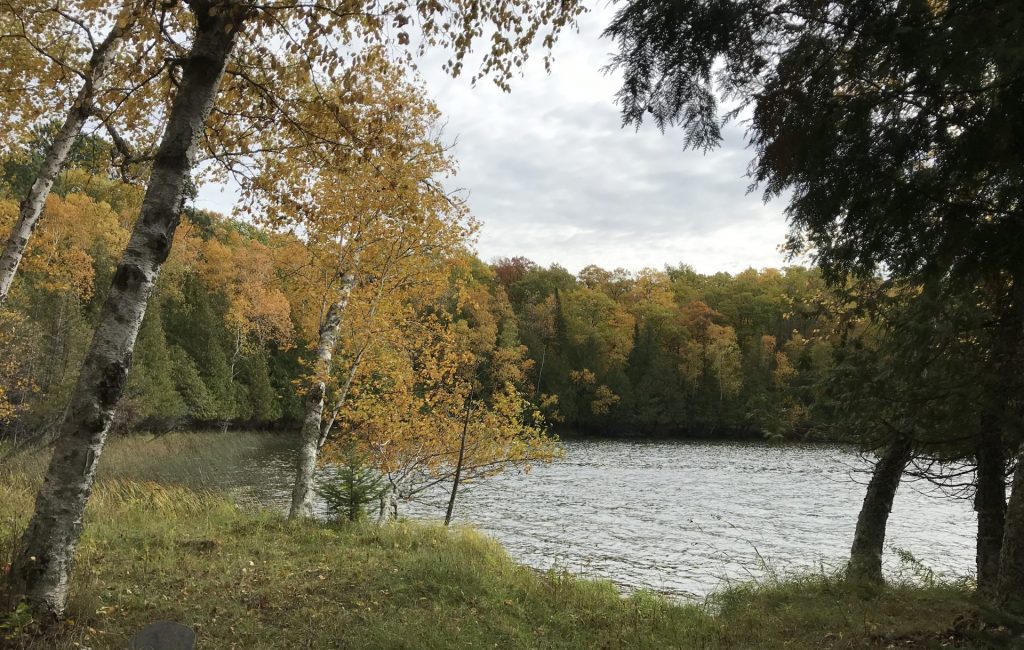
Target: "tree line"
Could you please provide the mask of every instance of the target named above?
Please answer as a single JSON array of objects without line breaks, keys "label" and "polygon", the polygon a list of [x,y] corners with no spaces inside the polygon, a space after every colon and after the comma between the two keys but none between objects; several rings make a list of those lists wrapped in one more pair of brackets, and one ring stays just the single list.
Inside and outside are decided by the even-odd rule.
[{"label": "tree line", "polygon": [[510,258],[494,262],[495,292],[506,313],[505,337],[523,342],[534,365],[533,380],[540,402],[549,405],[552,418],[570,430],[594,433],[656,434],[690,436],[744,436],[800,439],[833,435],[821,409],[817,385],[830,370],[833,346],[827,290],[818,271],[797,267],[702,275],[685,265],[631,272],[588,266],[574,276],[556,264],[544,269],[523,258]]},{"label": "tree line", "polygon": [[[477,350],[492,356],[498,350],[520,363],[519,389],[541,408],[549,422],[569,432],[774,436],[792,438],[830,435],[824,418],[818,416],[820,379],[830,373],[834,343],[829,338],[824,282],[816,271],[795,267],[706,276],[684,266],[633,273],[588,267],[575,276],[557,265],[544,269],[520,257],[484,263],[459,246],[447,272],[434,278],[452,297],[462,291],[464,301],[439,307],[473,339]],[[317,342],[319,324],[311,313],[314,252],[300,237],[189,207],[140,329],[130,378],[115,415],[114,429],[163,431],[175,428],[297,428],[306,414],[299,388]],[[52,431],[62,416],[101,303],[109,286],[118,250],[127,239],[131,215],[141,200],[138,188],[110,176],[111,142],[94,135],[75,144],[75,162],[59,176],[42,214],[42,226],[26,250],[6,317],[9,327],[3,353],[3,432],[16,443]],[[4,162],[4,224],[15,218],[18,197],[49,140],[49,130]]]}]

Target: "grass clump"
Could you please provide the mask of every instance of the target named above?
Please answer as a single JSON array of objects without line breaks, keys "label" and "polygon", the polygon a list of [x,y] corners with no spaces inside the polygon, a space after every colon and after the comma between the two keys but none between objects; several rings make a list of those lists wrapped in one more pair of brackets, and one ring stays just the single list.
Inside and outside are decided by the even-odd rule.
[{"label": "grass clump", "polygon": [[[112,471],[98,485],[90,504],[73,580],[68,620],[58,632],[45,637],[33,636],[24,611],[11,613],[0,635],[13,648],[125,648],[132,633],[156,620],[174,620],[197,629],[200,649],[327,648],[834,648],[940,647],[952,620],[974,612],[966,586],[938,584],[927,588],[855,586],[822,576],[757,585],[736,585],[699,604],[679,604],[645,591],[624,598],[610,582],[582,579],[559,572],[540,573],[513,562],[498,544],[470,529],[402,522],[382,527],[362,522],[328,525],[312,522],[289,523],[274,511],[240,508],[223,494],[128,478],[126,472]],[[9,468],[0,472],[0,558],[9,558],[30,512],[37,478]]]}]

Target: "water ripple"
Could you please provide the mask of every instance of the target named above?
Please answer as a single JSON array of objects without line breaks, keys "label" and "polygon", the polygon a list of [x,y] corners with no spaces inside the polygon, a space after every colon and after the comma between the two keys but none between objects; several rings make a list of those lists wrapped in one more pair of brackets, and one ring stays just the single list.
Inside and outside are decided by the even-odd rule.
[{"label": "water ripple", "polygon": [[[767,571],[790,572],[838,566],[847,556],[866,480],[864,463],[848,448],[823,446],[776,446],[748,443],[574,440],[565,442],[566,458],[548,466],[535,467],[529,474],[510,473],[468,486],[456,505],[455,523],[468,523],[498,539],[517,560],[540,569],[556,568],[610,579],[625,589],[647,588],[679,596],[705,596],[724,582],[762,577]],[[906,485],[898,493],[890,521],[888,544],[910,552],[939,575],[965,575],[973,569],[975,514],[968,502],[936,496]],[[291,448],[277,448],[228,476],[242,498],[284,506],[287,502],[294,460]],[[441,490],[425,499],[403,505],[405,515],[418,518],[442,519],[446,493]],[[885,559],[891,571],[897,562],[890,550]]]}]

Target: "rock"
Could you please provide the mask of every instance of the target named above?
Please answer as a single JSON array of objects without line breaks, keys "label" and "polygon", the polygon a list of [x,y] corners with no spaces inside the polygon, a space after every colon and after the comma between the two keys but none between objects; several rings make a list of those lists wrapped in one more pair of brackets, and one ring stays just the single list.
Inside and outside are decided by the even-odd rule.
[{"label": "rock", "polygon": [[196,643],[196,633],[190,628],[175,622],[161,621],[147,626],[135,634],[129,641],[129,650],[194,650]]}]

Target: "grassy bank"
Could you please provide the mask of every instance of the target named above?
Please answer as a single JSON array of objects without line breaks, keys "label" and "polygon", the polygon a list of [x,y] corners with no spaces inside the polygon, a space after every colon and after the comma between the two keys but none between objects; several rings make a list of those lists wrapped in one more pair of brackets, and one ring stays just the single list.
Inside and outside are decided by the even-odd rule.
[{"label": "grassy bank", "polygon": [[[238,508],[222,495],[137,480],[129,467],[141,457],[130,441],[115,441],[104,460],[109,466],[91,501],[73,584],[69,618],[58,638],[34,639],[5,631],[10,647],[122,649],[133,632],[153,620],[173,619],[198,629],[201,648],[796,648],[978,647],[978,643],[949,629],[957,617],[974,615],[968,591],[957,585],[876,588],[851,586],[823,577],[732,588],[699,605],[678,605],[646,592],[622,598],[612,584],[555,573],[541,574],[512,562],[500,546],[472,531],[417,524],[328,526],[314,523],[290,524],[273,512]],[[8,563],[13,544],[31,508],[36,460],[27,467],[0,469],[0,562]],[[181,450],[173,441],[162,448],[146,448],[145,463]],[[9,626],[27,622],[12,617]]]}]

